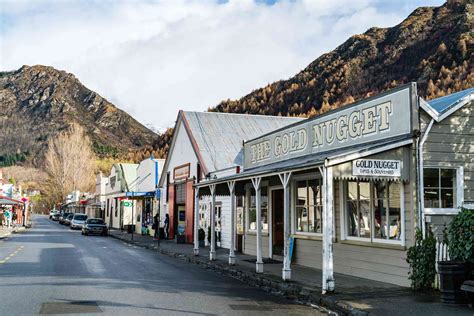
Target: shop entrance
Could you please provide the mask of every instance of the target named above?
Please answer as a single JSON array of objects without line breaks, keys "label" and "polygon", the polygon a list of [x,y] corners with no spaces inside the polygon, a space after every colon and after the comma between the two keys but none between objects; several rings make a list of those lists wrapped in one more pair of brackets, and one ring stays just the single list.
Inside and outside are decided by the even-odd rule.
[{"label": "shop entrance", "polygon": [[273,257],[283,257],[284,239],[284,218],[283,214],[284,202],[284,193],[283,189],[275,189],[271,191],[271,199],[272,211],[271,209],[272,217],[272,253]]}]

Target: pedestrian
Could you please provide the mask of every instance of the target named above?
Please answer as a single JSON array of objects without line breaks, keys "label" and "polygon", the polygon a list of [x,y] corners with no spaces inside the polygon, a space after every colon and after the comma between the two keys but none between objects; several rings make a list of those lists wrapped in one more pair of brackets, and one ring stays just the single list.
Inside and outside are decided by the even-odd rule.
[{"label": "pedestrian", "polygon": [[164,227],[165,239],[168,239],[169,237],[169,215],[167,214],[166,213],[164,223]]},{"label": "pedestrian", "polygon": [[160,221],[158,212],[154,217],[153,219],[153,223],[152,227],[154,230],[154,238],[156,241],[159,237],[159,231],[160,227],[159,223]]},{"label": "pedestrian", "polygon": [[3,229],[4,215],[4,211],[2,210],[0,210],[0,225]]}]

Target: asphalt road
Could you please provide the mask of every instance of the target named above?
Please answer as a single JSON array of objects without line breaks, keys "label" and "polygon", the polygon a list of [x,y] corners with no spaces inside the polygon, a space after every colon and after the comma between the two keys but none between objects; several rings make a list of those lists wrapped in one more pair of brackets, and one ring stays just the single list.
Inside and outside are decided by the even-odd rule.
[{"label": "asphalt road", "polygon": [[84,236],[43,216],[35,216],[33,224],[33,228],[0,241],[0,315],[76,314],[119,315],[259,315],[320,315],[325,313],[310,307],[297,305],[288,300],[249,286],[237,280],[208,271],[196,266],[143,249],[128,245],[109,237]]}]

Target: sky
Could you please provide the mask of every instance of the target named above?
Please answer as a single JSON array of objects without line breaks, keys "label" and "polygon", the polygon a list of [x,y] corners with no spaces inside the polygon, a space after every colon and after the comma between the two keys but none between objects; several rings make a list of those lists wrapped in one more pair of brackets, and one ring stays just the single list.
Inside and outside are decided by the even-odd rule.
[{"label": "sky", "polygon": [[445,1],[437,0],[171,0],[167,1],[69,0],[0,0],[0,71],[16,70],[23,65],[47,65],[72,73],[88,88],[98,93],[145,125],[159,131],[173,126],[179,110],[204,111],[226,99],[237,99],[266,84],[293,76],[322,54],[331,51],[352,35],[363,33],[372,26],[387,27],[397,25],[418,6],[439,6]]}]

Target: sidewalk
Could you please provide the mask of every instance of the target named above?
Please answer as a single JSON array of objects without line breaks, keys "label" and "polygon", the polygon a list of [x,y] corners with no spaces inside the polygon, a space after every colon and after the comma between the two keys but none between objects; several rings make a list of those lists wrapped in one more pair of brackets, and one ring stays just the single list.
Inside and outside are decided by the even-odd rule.
[{"label": "sidewalk", "polygon": [[228,249],[217,248],[215,261],[209,261],[209,248],[200,247],[199,256],[193,256],[193,245],[187,244],[178,244],[173,241],[162,240],[158,249],[158,242],[151,237],[134,234],[134,240],[131,242],[131,234],[117,230],[110,230],[110,236],[135,245],[158,251],[162,254],[168,255],[238,279],[263,289],[304,303],[319,305],[341,314],[358,315],[365,315],[369,314],[382,315],[474,315],[474,310],[466,306],[451,306],[440,303],[439,293],[416,293],[407,288],[370,280],[335,273],[336,287],[336,293],[329,295],[321,295],[321,270],[296,265],[292,264],[292,281],[286,282],[281,279],[282,263],[264,263],[264,274],[256,274],[255,269],[255,263],[247,261],[255,261],[255,257],[236,253],[236,266],[228,266]]},{"label": "sidewalk", "polygon": [[7,228],[5,225],[4,227],[0,227],[0,239],[3,239],[7,237],[13,233],[16,233],[25,230],[25,227],[20,227],[12,228],[14,227]]}]

